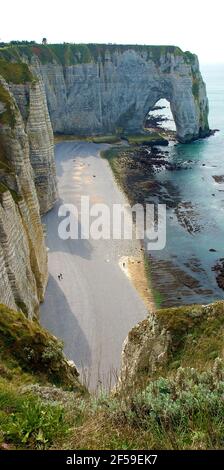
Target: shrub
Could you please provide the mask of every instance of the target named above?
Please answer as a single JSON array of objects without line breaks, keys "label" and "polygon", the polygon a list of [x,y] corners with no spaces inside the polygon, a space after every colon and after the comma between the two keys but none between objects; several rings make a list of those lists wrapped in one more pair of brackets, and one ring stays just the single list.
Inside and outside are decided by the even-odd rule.
[{"label": "shrub", "polygon": [[224,423],[223,419],[224,411],[224,368],[221,359],[216,359],[213,368],[208,371],[200,373],[196,369],[184,368],[179,368],[175,376],[170,378],[161,377],[154,381],[150,382],[143,392],[139,392],[128,399],[126,398],[120,401],[117,398],[110,408],[116,422],[120,422],[126,423],[133,427],[149,432],[154,436],[155,442],[161,440],[165,441],[170,436],[173,448],[222,448],[224,444]]}]

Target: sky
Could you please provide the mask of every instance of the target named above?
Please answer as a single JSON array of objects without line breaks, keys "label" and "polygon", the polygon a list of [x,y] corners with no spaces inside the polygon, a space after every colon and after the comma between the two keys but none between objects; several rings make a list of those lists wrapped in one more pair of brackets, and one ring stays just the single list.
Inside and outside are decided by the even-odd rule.
[{"label": "sky", "polygon": [[49,43],[61,43],[65,42],[82,43],[94,42],[103,43],[160,45],[165,44],[176,45],[185,50],[189,50],[197,54],[201,63],[224,63],[223,31],[224,5],[223,0],[204,1],[200,0],[94,0],[63,0],[59,1],[47,0],[37,0],[33,2],[29,0],[13,0],[2,2],[0,12],[1,23],[0,32],[0,41],[21,40],[34,40],[41,43],[42,38],[46,36]]}]

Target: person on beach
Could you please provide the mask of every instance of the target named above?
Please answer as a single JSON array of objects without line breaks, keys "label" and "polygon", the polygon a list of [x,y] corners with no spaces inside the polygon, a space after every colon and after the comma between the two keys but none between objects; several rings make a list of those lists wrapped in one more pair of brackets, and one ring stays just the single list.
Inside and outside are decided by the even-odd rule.
[{"label": "person on beach", "polygon": [[60,273],[60,274],[60,278],[62,281],[63,277],[62,273]]}]

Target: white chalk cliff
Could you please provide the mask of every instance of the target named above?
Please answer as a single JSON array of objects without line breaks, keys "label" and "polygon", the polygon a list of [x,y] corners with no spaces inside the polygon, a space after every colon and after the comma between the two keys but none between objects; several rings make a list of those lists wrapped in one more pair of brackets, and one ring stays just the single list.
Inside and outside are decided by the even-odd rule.
[{"label": "white chalk cliff", "polygon": [[[57,197],[53,143],[53,136],[44,95],[40,84],[35,80],[31,82],[21,83],[6,82],[4,78],[0,77],[0,302],[14,308],[23,310],[28,316],[38,315],[39,303],[43,300],[48,277],[47,256],[40,211],[45,212],[52,207]],[[11,78],[17,82],[19,79]]]}]

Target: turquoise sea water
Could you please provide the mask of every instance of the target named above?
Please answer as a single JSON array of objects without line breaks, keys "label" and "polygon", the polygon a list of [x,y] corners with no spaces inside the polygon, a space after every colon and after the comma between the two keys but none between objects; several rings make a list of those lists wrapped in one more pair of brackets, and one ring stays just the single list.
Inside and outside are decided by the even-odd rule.
[{"label": "turquoise sea water", "polygon": [[[190,303],[208,303],[215,300],[224,298],[224,291],[218,287],[215,273],[212,269],[218,260],[224,257],[224,65],[210,65],[201,67],[203,78],[206,83],[210,109],[209,118],[210,129],[220,129],[214,136],[189,144],[169,145],[169,160],[179,166],[178,170],[173,171],[163,170],[158,173],[155,178],[163,186],[163,193],[154,198],[159,202],[166,202],[168,207],[167,216],[167,241],[166,248],[159,252],[152,252],[150,256],[151,260],[152,278],[154,287],[161,295],[162,305],[178,305]],[[216,182],[213,176],[223,176],[223,183]]]}]

